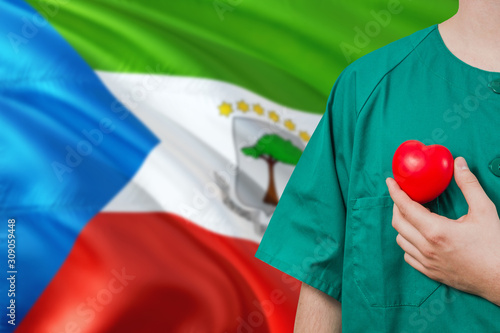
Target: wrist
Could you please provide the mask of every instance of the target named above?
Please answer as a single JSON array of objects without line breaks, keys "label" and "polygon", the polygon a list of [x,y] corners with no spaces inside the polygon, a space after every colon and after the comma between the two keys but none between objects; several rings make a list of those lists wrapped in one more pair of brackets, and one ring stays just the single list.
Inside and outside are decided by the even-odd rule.
[{"label": "wrist", "polygon": [[487,281],[484,285],[485,287],[480,296],[499,306],[500,306],[500,248],[495,254],[492,259],[488,268],[486,271],[489,273],[487,277]]}]

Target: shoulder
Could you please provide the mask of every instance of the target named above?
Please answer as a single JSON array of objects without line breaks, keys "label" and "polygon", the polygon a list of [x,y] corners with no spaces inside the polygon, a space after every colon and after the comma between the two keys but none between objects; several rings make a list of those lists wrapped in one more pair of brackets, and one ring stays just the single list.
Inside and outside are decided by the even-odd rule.
[{"label": "shoulder", "polygon": [[414,50],[419,47],[426,38],[436,29],[436,25],[433,25],[390,43],[361,57],[350,64],[341,72],[332,90],[332,96],[335,89],[341,90],[355,92],[355,96],[350,96],[355,98],[356,109],[358,113],[377,86],[400,65],[409,59]]}]

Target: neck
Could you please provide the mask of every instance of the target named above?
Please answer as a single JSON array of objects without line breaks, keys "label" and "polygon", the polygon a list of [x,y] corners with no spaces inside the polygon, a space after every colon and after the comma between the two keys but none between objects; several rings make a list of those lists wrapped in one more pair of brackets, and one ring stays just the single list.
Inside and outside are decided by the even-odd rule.
[{"label": "neck", "polygon": [[461,25],[462,32],[467,33],[466,37],[479,39],[479,41],[486,42],[495,42],[498,44],[500,41],[499,30],[500,32],[500,1],[496,0],[461,0],[459,3],[459,9],[457,13],[453,18],[457,24]]},{"label": "neck", "polygon": [[439,25],[441,34],[450,51],[465,62],[484,70],[500,72],[500,62],[498,58],[500,54],[500,0],[459,0],[459,11],[452,17]]}]

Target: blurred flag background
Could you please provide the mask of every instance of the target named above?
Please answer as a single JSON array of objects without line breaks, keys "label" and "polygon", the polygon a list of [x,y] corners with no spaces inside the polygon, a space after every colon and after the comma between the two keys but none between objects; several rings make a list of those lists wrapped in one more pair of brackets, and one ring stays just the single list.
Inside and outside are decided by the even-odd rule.
[{"label": "blurred flag background", "polygon": [[[366,53],[447,18],[457,11],[457,1],[367,0],[357,1],[219,0],[147,1],[132,0],[10,0],[0,2],[0,258],[1,332],[216,332],[292,332],[300,283],[252,257],[287,181],[326,107],[327,96],[341,70]],[[9,231],[7,220],[15,220],[15,230]],[[8,257],[8,242],[13,250]]]}]

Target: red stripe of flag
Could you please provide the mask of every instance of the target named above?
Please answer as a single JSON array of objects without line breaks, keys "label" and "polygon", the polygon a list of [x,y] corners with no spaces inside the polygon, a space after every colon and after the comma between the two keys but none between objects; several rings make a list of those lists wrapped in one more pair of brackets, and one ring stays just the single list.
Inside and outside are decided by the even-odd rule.
[{"label": "red stripe of flag", "polygon": [[213,333],[234,332],[241,333],[292,332],[300,285],[298,281],[287,276],[253,257],[257,247],[256,243],[210,232],[176,215],[167,213],[100,213],[90,221],[80,234],[71,252],[59,271],[17,329],[16,333],[31,332],[70,333],[83,332],[126,332]]}]

